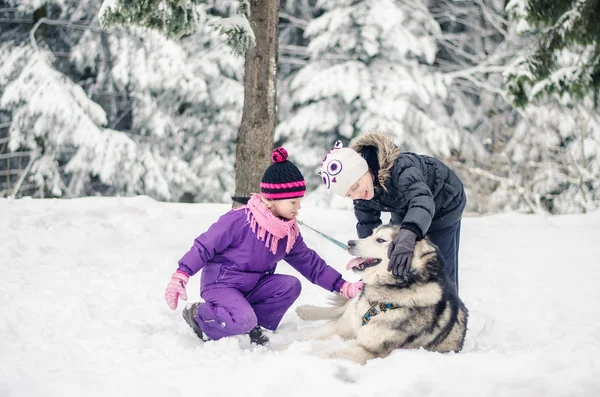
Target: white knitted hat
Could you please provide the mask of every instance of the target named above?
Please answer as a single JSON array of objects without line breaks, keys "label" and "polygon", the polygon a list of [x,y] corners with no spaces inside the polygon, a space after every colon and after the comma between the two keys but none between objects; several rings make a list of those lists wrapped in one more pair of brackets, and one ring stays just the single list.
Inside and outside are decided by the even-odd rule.
[{"label": "white knitted hat", "polygon": [[354,150],[349,148],[343,148],[342,141],[337,141],[334,146],[329,152],[323,161],[319,172],[326,189],[340,196],[345,197],[350,187],[360,179],[368,170],[368,165],[364,158]]}]

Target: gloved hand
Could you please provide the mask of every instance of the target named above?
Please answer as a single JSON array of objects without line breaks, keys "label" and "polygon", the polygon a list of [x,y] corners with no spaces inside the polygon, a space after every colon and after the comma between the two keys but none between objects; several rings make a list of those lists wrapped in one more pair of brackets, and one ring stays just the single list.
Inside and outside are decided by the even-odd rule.
[{"label": "gloved hand", "polygon": [[350,299],[358,295],[363,288],[363,281],[361,280],[357,282],[344,282],[341,287],[340,292],[345,298]]},{"label": "gloved hand", "polygon": [[178,302],[178,297],[187,302],[187,294],[185,288],[187,284],[190,276],[180,271],[176,271],[176,272],[172,274],[172,278],[168,284],[165,293],[165,299],[168,305],[171,310],[176,310]]},{"label": "gloved hand", "polygon": [[391,271],[394,277],[407,280],[409,275],[416,242],[417,235],[409,229],[401,229],[397,236],[393,239],[388,248],[388,255],[389,259],[388,267],[388,271]]}]

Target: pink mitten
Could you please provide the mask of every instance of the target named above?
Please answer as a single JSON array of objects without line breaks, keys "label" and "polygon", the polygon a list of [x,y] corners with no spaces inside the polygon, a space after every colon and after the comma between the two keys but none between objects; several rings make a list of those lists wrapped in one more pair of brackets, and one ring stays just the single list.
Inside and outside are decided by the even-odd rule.
[{"label": "pink mitten", "polygon": [[363,288],[363,280],[356,282],[349,283],[351,282],[344,282],[341,287],[340,292],[342,295],[348,299],[350,299],[358,295]]},{"label": "pink mitten", "polygon": [[188,275],[180,271],[176,271],[176,272],[172,274],[172,278],[168,284],[165,293],[165,299],[168,305],[171,310],[176,310],[179,296],[182,300],[187,301],[187,296],[185,287],[189,279]]}]

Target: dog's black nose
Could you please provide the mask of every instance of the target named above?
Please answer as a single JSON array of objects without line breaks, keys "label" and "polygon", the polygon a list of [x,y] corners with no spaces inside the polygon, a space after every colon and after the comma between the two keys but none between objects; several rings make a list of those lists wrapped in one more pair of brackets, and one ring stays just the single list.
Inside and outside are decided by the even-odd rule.
[{"label": "dog's black nose", "polygon": [[349,240],[347,243],[348,247],[352,247],[356,246],[356,241],[354,240]]}]

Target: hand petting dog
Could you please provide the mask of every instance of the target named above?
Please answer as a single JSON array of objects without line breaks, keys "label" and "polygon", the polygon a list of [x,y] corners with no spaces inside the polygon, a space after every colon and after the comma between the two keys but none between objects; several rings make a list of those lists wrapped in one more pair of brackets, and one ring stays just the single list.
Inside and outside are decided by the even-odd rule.
[{"label": "hand petting dog", "polygon": [[390,243],[388,249],[388,253],[389,261],[387,271],[391,271],[394,277],[407,280],[411,270],[411,265],[416,242],[417,235],[409,229],[401,229],[400,231]]},{"label": "hand petting dog", "polygon": [[363,288],[363,281],[361,280],[357,282],[344,282],[341,287],[340,292],[345,298],[349,299],[353,298],[358,295]]}]

